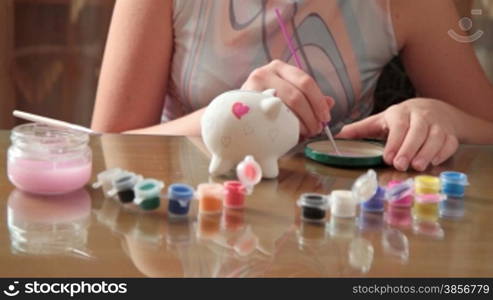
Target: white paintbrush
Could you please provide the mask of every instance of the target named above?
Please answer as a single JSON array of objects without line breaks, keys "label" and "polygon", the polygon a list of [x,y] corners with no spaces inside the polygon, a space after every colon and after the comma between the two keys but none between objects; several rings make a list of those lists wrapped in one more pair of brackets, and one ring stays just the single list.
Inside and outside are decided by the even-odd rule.
[{"label": "white paintbrush", "polygon": [[58,127],[70,129],[86,133],[95,135],[100,133],[94,131],[88,128],[78,125],[67,122],[54,119],[33,114],[16,110],[14,110],[12,115],[18,118],[34,122],[48,125]]}]

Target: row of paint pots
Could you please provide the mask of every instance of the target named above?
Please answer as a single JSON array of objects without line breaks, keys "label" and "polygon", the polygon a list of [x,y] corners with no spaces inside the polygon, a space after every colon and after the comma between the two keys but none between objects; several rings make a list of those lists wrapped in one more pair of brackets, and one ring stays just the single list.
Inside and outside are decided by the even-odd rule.
[{"label": "row of paint pots", "polygon": [[355,217],[358,202],[364,212],[383,212],[387,201],[389,209],[402,208],[410,208],[414,205],[413,211],[416,218],[420,219],[437,220],[439,212],[443,217],[460,217],[464,214],[462,197],[464,196],[465,188],[468,184],[467,175],[457,172],[442,172],[440,177],[426,176],[420,176],[404,181],[390,181],[386,188],[379,186],[376,172],[371,170],[357,179],[350,190],[333,190],[329,196],[320,194],[310,193],[301,195],[297,203],[302,209],[302,219],[308,221],[323,221],[329,208],[332,215],[338,217]]},{"label": "row of paint pots", "polygon": [[[228,208],[240,208],[244,207],[247,190],[241,182],[237,181],[227,181],[223,184],[211,183],[199,184],[196,191],[190,185],[179,183],[175,183],[169,186],[167,191],[168,207],[168,211],[171,216],[185,216],[189,213],[191,201],[195,199],[199,200],[199,213],[221,213],[223,205]],[[145,179],[140,175],[117,168],[113,168],[102,172],[97,176],[98,181],[92,185],[95,188],[102,188],[103,192],[106,197],[116,197],[121,203],[126,204],[132,203],[139,206],[142,210],[153,210],[159,208],[161,201],[161,192],[165,185],[164,182],[154,179],[147,178]]]}]

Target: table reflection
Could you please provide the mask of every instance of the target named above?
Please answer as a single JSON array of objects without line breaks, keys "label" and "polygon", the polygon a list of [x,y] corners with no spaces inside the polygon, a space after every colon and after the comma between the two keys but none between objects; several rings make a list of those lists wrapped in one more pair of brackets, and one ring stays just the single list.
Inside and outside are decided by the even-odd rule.
[{"label": "table reflection", "polygon": [[407,237],[404,233],[397,229],[393,228],[388,228],[383,232],[382,239],[382,245],[385,252],[391,255],[396,257],[403,263],[407,263],[409,259],[409,242]]},{"label": "table reflection", "polygon": [[10,237],[12,254],[49,255],[70,255],[82,258],[93,258],[86,248],[87,244],[91,210],[91,198],[87,191],[83,189],[65,195],[49,196],[42,196],[30,194],[16,189],[9,196],[7,204],[8,226]]}]

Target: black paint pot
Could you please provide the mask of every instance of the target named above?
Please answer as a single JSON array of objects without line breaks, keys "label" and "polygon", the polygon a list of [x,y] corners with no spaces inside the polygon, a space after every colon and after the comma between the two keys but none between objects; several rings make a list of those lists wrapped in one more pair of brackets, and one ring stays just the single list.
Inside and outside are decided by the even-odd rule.
[{"label": "black paint pot", "polygon": [[301,208],[301,213],[303,221],[320,222],[324,222],[326,215],[326,211],[328,207],[328,200],[326,196],[321,194],[311,193],[302,194],[297,203]]}]

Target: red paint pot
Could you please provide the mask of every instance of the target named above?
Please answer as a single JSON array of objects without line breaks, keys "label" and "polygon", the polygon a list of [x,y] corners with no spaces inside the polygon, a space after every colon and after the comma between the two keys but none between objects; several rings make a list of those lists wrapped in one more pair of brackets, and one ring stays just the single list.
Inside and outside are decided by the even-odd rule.
[{"label": "red paint pot", "polygon": [[226,181],[224,184],[225,195],[224,202],[224,207],[231,208],[235,208],[239,209],[244,207],[245,203],[246,188],[241,182],[237,181]]}]

